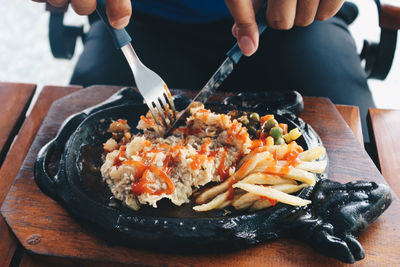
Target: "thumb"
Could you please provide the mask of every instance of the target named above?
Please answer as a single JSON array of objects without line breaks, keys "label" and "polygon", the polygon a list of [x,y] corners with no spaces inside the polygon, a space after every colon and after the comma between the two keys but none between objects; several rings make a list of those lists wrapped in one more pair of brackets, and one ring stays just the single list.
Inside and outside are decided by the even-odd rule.
[{"label": "thumb", "polygon": [[253,54],[257,49],[259,40],[257,24],[256,24],[253,6],[251,0],[226,0],[226,3],[235,21],[235,24],[232,29],[233,34],[237,39],[240,48],[244,55],[249,56]]}]

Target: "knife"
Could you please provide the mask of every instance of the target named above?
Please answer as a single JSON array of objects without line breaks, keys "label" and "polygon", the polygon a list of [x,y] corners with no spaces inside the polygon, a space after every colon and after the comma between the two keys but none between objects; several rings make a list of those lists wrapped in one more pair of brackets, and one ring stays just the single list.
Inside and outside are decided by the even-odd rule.
[{"label": "knife", "polygon": [[[193,99],[191,102],[177,118],[173,124],[169,128],[165,133],[164,136],[168,136],[172,131],[186,116],[185,116],[193,103],[194,102],[200,102],[204,104],[209,98],[229,75],[233,70],[235,65],[237,65],[243,55],[241,51],[237,42],[227,53],[227,57],[222,64],[206,84],[201,90]],[[256,21],[260,35],[269,27],[266,23],[266,13],[268,0],[262,7],[257,13],[256,17]]]}]

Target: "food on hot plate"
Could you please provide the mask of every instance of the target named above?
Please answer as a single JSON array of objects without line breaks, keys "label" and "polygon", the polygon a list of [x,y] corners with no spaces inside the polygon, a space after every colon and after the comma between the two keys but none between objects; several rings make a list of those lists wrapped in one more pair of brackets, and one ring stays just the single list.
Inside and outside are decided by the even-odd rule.
[{"label": "food on hot plate", "polygon": [[276,121],[273,114],[260,117],[258,113],[232,111],[227,114],[218,114],[204,108],[201,103],[190,108],[190,114],[184,126],[176,128],[171,135],[165,138],[161,137],[165,129],[157,125],[150,113],[140,118],[137,128],[143,132],[132,136],[127,121],[122,119],[112,122],[109,129],[113,136],[104,145],[105,156],[101,171],[104,180],[115,197],[134,210],[138,210],[142,204],[156,207],[159,200],[167,198],[177,206],[190,202],[191,195],[196,195],[195,200],[198,205],[192,208],[197,211],[205,211],[232,206],[237,209],[259,210],[274,205],[278,202],[300,206],[309,204],[310,200],[305,200],[291,194],[315,183],[315,173],[322,173],[326,167],[327,161],[313,161],[325,155],[324,147],[317,147],[306,151],[294,141],[302,135],[298,129],[288,129],[288,125]]}]

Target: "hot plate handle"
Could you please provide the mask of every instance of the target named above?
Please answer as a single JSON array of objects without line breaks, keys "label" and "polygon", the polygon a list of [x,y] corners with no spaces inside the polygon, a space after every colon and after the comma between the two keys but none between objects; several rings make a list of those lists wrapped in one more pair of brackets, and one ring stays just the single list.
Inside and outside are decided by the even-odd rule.
[{"label": "hot plate handle", "polygon": [[77,114],[73,115],[66,120],[61,127],[56,137],[44,146],[39,152],[35,163],[34,170],[35,181],[44,193],[45,193],[53,198],[57,198],[57,185],[65,181],[65,176],[61,167],[62,157],[58,164],[59,166],[57,175],[53,177],[47,171],[49,163],[51,156],[57,153],[62,154],[68,141],[70,137],[74,132],[82,121],[88,116],[82,112]]},{"label": "hot plate handle", "polygon": [[40,151],[37,159],[35,163],[35,180],[38,185],[41,189],[43,191],[48,195],[55,198],[56,193],[55,176],[54,178],[49,175],[47,171],[48,161],[50,157],[54,152],[56,148],[55,139],[46,144]]}]

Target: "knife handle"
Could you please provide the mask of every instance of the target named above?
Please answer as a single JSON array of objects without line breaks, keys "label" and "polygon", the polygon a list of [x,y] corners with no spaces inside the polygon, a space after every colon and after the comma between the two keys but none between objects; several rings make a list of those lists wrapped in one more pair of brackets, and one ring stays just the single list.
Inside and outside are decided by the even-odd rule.
[{"label": "knife handle", "polygon": [[[256,15],[256,21],[260,35],[269,27],[266,23],[266,13],[268,2],[267,0],[262,7],[258,12]],[[239,61],[243,55],[241,51],[237,42],[236,43],[226,54],[236,65]]]},{"label": "knife handle", "polygon": [[107,29],[111,35],[116,49],[120,49],[121,48],[132,41],[131,37],[125,29],[116,29],[111,26],[108,20],[108,18],[106,14],[106,4],[105,0],[97,0],[96,12],[104,23]]}]

